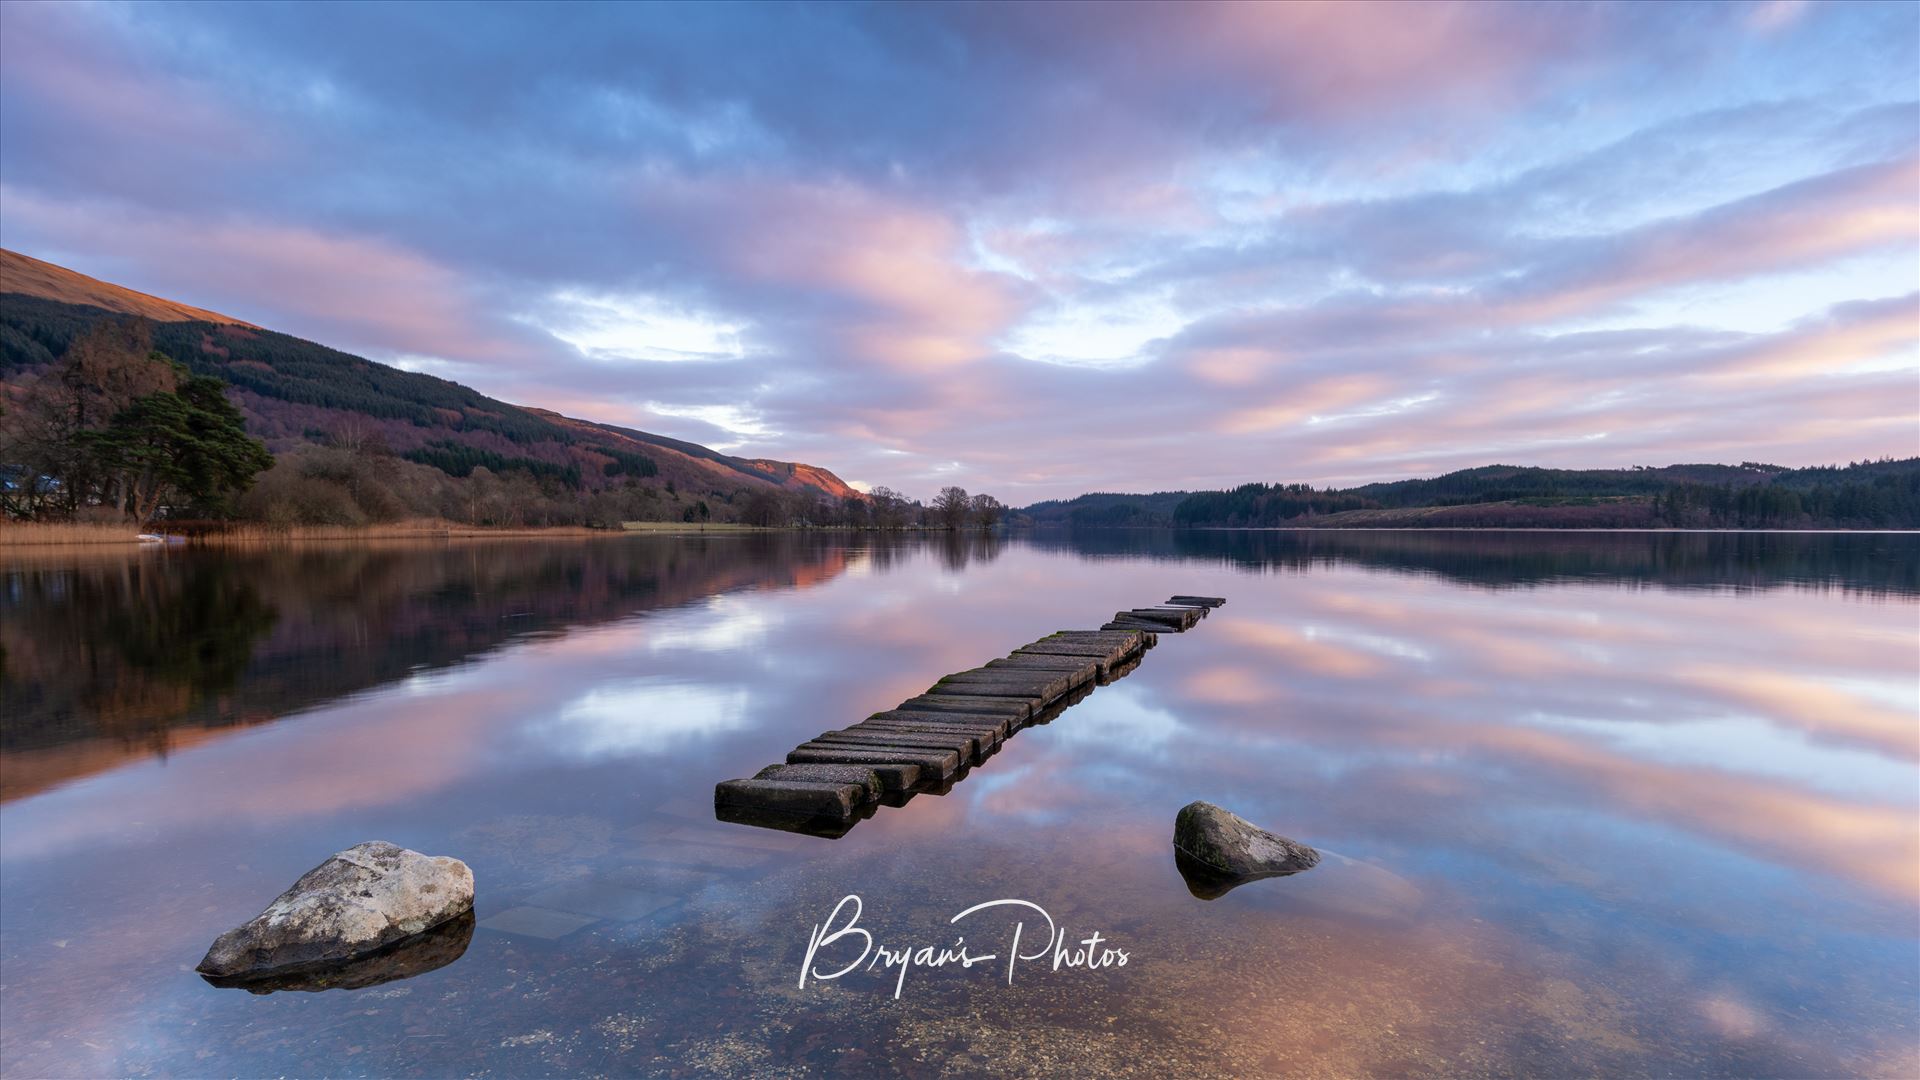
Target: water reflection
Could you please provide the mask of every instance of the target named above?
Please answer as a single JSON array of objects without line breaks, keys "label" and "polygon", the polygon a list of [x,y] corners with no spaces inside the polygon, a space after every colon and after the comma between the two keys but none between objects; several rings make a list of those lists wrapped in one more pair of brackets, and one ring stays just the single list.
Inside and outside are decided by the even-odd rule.
[{"label": "water reflection", "polygon": [[1174,863],[1189,891],[1195,898],[1211,901],[1224,896],[1236,888],[1253,882],[1293,876],[1303,871],[1294,870],[1248,875],[1235,875],[1226,873],[1189,855],[1182,849],[1176,847],[1172,850]]},{"label": "water reflection", "polygon": [[377,952],[349,962],[285,972],[262,978],[225,977],[201,975],[211,986],[244,990],[257,995],[291,991],[356,990],[414,977],[442,968],[461,958],[472,941],[475,923],[473,912],[468,911]]},{"label": "water reflection", "polygon": [[1037,531],[1030,542],[1045,548],[1072,552],[1083,557],[1212,562],[1252,569],[1296,571],[1347,564],[1438,576],[1457,583],[1502,588],[1585,581],[1624,585],[1640,583],[1672,588],[1726,588],[1833,587],[1869,593],[1908,595],[1920,593],[1920,567],[1912,563],[1910,534],[1499,531],[1477,530],[1230,530],[1098,529]]},{"label": "water reflection", "polygon": [[[614,620],[742,589],[814,586],[842,574],[854,552],[844,544],[790,534],[722,538],[625,538],[603,542],[410,544],[210,552],[164,549],[115,560],[93,558],[0,565],[0,752],[0,799],[14,799],[139,757],[193,744],[221,730],[267,721],[386,683],[417,681],[485,654],[509,641]],[[756,630],[751,613],[702,625],[691,640],[659,639],[650,647],[741,648]]]},{"label": "water reflection", "polygon": [[[267,553],[15,564],[4,571],[0,850],[0,1072],[9,1075],[924,1074],[1231,1075],[1919,1075],[1920,748],[1914,741],[1920,541],[1907,537],[1106,534],[1003,541],[957,568],[944,543],[810,536]],[[965,781],[878,812],[838,841],[713,821],[713,779],[753,775],[770,753],[904,700],[936,676],[1152,594],[1229,596],[1198,633],[1165,636],[1140,670],[1013,740]],[[210,989],[189,970],[208,942],[325,854],[373,836],[467,860],[479,884],[475,930],[459,962],[346,993],[248,995]],[[947,973],[911,980],[901,1001],[852,982],[794,989],[807,932],[850,890],[866,898],[873,932],[888,941],[935,940],[958,909],[1015,896],[1134,950],[1135,964],[1082,977]],[[1194,798],[1214,802],[1323,851],[1314,871],[1197,901],[1166,853],[1167,821]],[[119,670],[164,705],[117,728],[93,673]],[[241,647],[217,625],[222,605],[271,613]],[[114,641],[115,618],[175,628]]]}]

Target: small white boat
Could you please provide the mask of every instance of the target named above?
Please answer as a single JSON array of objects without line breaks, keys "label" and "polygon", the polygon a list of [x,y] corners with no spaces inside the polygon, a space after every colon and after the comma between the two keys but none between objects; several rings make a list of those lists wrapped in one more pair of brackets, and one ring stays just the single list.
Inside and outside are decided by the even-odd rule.
[{"label": "small white boat", "polygon": [[140,543],[157,544],[166,542],[167,538],[161,535],[153,534],[138,534],[137,539]]}]

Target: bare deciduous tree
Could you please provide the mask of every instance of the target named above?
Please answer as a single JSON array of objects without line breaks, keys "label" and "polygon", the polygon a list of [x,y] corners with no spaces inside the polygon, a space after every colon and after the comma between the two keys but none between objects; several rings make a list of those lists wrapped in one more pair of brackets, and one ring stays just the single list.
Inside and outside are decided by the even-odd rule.
[{"label": "bare deciduous tree", "polygon": [[955,486],[949,486],[942,489],[933,503],[933,509],[937,519],[945,528],[957,530],[964,527],[971,512],[971,499],[965,489]]},{"label": "bare deciduous tree", "polygon": [[972,496],[970,508],[974,523],[983,530],[990,530],[998,524],[1004,515],[1006,507],[990,494],[981,493]]}]

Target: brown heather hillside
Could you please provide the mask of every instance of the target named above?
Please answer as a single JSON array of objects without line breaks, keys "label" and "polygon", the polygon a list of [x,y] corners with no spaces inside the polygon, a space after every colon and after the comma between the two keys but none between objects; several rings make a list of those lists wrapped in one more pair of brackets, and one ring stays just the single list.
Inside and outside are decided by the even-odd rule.
[{"label": "brown heather hillside", "polygon": [[0,393],[16,388],[51,367],[72,340],[95,322],[117,315],[137,315],[154,321],[154,345],[200,374],[215,375],[230,384],[229,396],[246,417],[248,429],[278,455],[312,444],[375,440],[388,452],[457,477],[478,467],[498,473],[521,472],[541,483],[584,493],[631,485],[677,492],[663,507],[769,488],[837,499],[861,497],[827,468],[802,463],[732,457],[699,444],[499,401],[457,383],[395,368],[205,310],[130,290],[0,248]]},{"label": "brown heather hillside", "polygon": [[127,289],[10,250],[0,249],[0,293],[17,293],[35,296],[68,304],[90,306],[117,313],[141,316],[159,322],[203,322],[244,326],[253,325],[228,316]]}]

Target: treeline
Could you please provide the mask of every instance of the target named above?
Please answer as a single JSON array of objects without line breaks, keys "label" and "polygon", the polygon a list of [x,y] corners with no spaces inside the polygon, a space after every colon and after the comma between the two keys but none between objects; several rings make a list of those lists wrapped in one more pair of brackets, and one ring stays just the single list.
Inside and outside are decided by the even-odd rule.
[{"label": "treeline", "polygon": [[1857,528],[1920,528],[1920,469],[1913,462],[1864,464],[1868,465],[1909,464],[1904,471],[1873,470],[1879,474],[1855,479],[1844,469],[1819,470],[1831,476],[1812,480],[1800,476],[1788,481],[1738,487],[1731,485],[1678,484],[1669,487],[1654,500],[1655,514],[1663,524],[1678,527],[1764,528],[1828,527]]},{"label": "treeline", "polygon": [[883,486],[858,499],[830,499],[815,492],[757,489],[746,493],[734,520],[742,524],[767,527],[810,526],[887,530],[992,530],[1004,520],[1007,508],[990,494],[971,494],[954,485],[942,489],[930,505]]},{"label": "treeline", "polygon": [[101,322],[67,347],[58,362],[43,368],[37,377],[7,385],[0,406],[0,511],[10,518],[68,520],[91,517],[147,523],[166,512],[226,517],[235,500],[274,459],[263,443],[247,434],[243,415],[227,400],[222,380],[195,374],[153,346],[149,324],[138,319]]},{"label": "treeline", "polygon": [[1024,519],[1038,525],[1063,524],[1084,527],[1122,527],[1163,526],[1171,524],[1172,510],[1190,493],[1182,491],[1149,494],[1089,493],[1070,500],[1048,500],[1030,505],[1019,513]]},{"label": "treeline", "polygon": [[394,453],[380,440],[347,428],[321,445],[304,445],[282,454],[234,503],[232,518],[278,526],[313,525],[370,525],[425,518],[496,527],[578,526],[614,529],[629,521],[741,524],[773,528],[928,529],[992,529],[1005,511],[994,497],[950,489],[928,505],[882,487],[866,498],[835,499],[813,489],[787,490],[761,485],[730,490],[686,490],[670,482],[654,485],[630,476],[621,483],[587,491],[569,487],[563,474],[524,468],[509,459],[501,469],[474,463],[460,475]]},{"label": "treeline", "polygon": [[1371,484],[1349,489],[1346,493],[1367,501],[1371,508],[1435,507],[1534,499],[1608,498],[1655,494],[1679,480],[1752,481],[1765,475],[1761,467],[1681,466],[1619,470],[1573,470],[1495,465],[1451,472],[1437,477]]},{"label": "treeline", "polygon": [[578,526],[613,529],[628,521],[742,524],[768,528],[931,529],[991,529],[1001,521],[1006,508],[990,495],[970,495],[960,488],[945,488],[930,505],[881,487],[867,497],[837,499],[813,489],[779,489],[764,484],[734,489],[687,490],[672,483],[644,483],[630,474],[621,483],[591,490],[572,489],[561,472],[525,468],[514,460],[478,465],[461,458],[462,471],[455,476],[441,466],[394,455],[377,437],[364,437],[348,429],[323,445],[307,445],[283,454],[238,502],[238,517],[278,526],[376,524],[429,517],[478,526],[515,527]]},{"label": "treeline", "polygon": [[1359,496],[1330,489],[1318,490],[1304,484],[1274,484],[1248,483],[1230,491],[1193,493],[1173,508],[1172,521],[1177,526],[1216,525],[1235,527],[1270,526],[1300,518],[1376,507],[1377,503]]},{"label": "treeline", "polygon": [[[406,452],[403,456],[408,460],[431,466],[453,477],[460,478],[469,476],[478,467],[497,473],[516,471],[526,472],[536,480],[551,479],[570,489],[578,489],[581,485],[581,473],[577,465],[559,465],[527,457],[509,457],[489,450],[443,439],[429,441],[426,445]],[[650,471],[639,475],[653,475]]]},{"label": "treeline", "polygon": [[1150,495],[1090,494],[1073,500],[1038,503],[1023,512],[1037,523],[1085,526],[1159,525],[1242,528],[1301,526],[1528,528],[1920,528],[1920,457],[1795,469],[1752,462],[1737,465],[1693,464],[1613,470],[1567,470],[1497,465],[1458,471],[1437,477],[1338,489],[1296,484],[1246,484],[1227,491],[1158,493]]},{"label": "treeline", "polygon": [[1475,513],[1401,518],[1353,514],[1358,523],[1549,527],[1857,528],[1920,527],[1920,459],[1862,461],[1845,466],[1790,469],[1750,462],[1738,466],[1689,465],[1623,470],[1566,470],[1497,466],[1462,471],[1430,479],[1368,485],[1344,490],[1295,485],[1248,484],[1227,492],[1193,493],[1174,508],[1173,524],[1187,526],[1250,527],[1311,523],[1315,518],[1347,512],[1428,508],[1477,508]]}]

